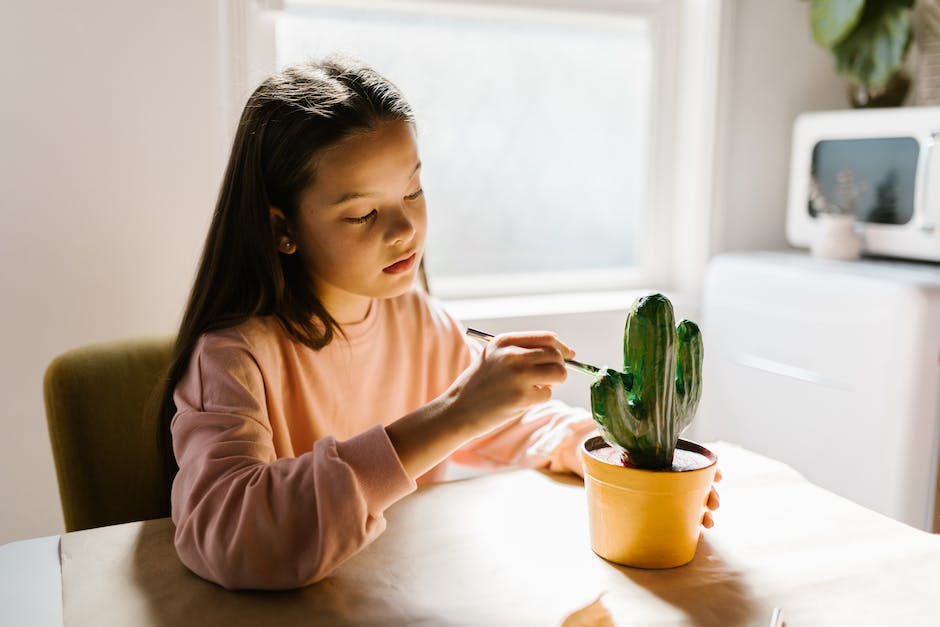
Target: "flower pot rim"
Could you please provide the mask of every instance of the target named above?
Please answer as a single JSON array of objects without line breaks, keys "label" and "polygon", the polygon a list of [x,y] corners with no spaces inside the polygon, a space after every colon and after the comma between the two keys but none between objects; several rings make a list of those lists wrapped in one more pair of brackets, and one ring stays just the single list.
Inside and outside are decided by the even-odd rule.
[{"label": "flower pot rim", "polygon": [[592,452],[606,447],[611,448],[620,448],[612,445],[599,435],[585,437],[580,447],[592,460],[609,467],[622,469],[626,471],[646,473],[663,474],[698,472],[708,469],[717,464],[717,457],[712,451],[697,443],[682,438],[678,439],[676,448],[700,454],[707,458],[709,463],[703,467],[682,470],[664,469],[648,469],[612,463],[593,455]]}]

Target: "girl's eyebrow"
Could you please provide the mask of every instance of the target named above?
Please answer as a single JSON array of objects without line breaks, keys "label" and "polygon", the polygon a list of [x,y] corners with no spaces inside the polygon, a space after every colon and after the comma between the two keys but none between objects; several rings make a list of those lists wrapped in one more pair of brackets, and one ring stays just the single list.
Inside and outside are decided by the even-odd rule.
[{"label": "girl's eyebrow", "polygon": [[[329,206],[334,207],[349,201],[364,198],[368,198],[377,195],[363,192],[345,192],[338,200],[331,202]],[[409,176],[409,179],[415,175],[420,169],[422,165],[421,161],[418,161]]]}]

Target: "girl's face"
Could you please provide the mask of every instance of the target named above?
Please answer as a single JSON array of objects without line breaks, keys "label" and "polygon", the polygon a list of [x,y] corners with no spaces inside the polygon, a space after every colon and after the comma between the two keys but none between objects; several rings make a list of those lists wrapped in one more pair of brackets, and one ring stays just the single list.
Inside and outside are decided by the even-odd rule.
[{"label": "girl's face", "polygon": [[315,293],[333,317],[340,323],[357,322],[366,316],[371,299],[396,297],[408,290],[414,281],[423,252],[426,230],[426,207],[420,180],[420,163],[414,131],[408,122],[384,122],[372,131],[356,134],[321,153],[317,159],[315,182],[302,193],[296,219],[288,223],[279,209],[272,208],[271,214],[280,247],[283,233],[296,243],[296,251],[313,280]]}]

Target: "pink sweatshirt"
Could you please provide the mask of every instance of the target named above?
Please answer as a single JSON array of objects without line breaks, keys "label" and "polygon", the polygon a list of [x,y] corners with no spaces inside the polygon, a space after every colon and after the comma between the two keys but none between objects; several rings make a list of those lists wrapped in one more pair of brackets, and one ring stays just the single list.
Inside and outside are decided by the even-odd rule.
[{"label": "pink sweatshirt", "polygon": [[[460,326],[423,293],[415,291],[390,300],[375,300],[365,321],[343,327],[349,341],[338,338],[318,352],[292,340],[273,317],[254,318],[234,328],[207,333],[200,338],[187,371],[176,388],[174,397],[178,412],[170,426],[179,470],[172,488],[172,516],[176,526],[175,545],[182,563],[200,576],[229,588],[283,589],[299,587],[321,579],[385,530],[384,509],[416,489],[400,462],[383,427],[440,395],[470,363],[471,355]],[[577,443],[594,428],[589,413],[552,401],[462,448],[451,457],[464,464],[537,466],[563,472],[577,467]],[[442,478],[443,464],[420,478],[418,483]]]}]

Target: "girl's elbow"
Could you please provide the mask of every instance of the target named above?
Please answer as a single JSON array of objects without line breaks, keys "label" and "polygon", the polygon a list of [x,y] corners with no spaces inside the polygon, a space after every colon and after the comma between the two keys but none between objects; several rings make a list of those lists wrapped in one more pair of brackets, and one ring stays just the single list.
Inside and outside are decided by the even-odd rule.
[{"label": "girl's elbow", "polygon": [[177,526],[175,541],[176,551],[183,565],[195,574],[228,590],[289,590],[307,586],[326,578],[333,569],[318,556],[308,559],[298,557],[309,552],[284,549],[266,544],[256,538],[236,537],[223,542],[207,533],[197,533],[192,525]]}]

